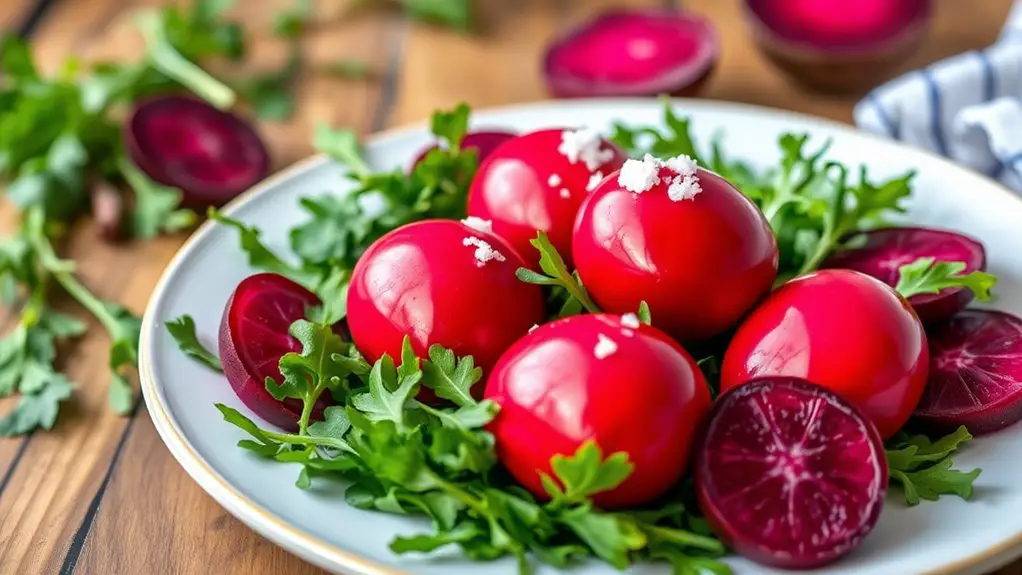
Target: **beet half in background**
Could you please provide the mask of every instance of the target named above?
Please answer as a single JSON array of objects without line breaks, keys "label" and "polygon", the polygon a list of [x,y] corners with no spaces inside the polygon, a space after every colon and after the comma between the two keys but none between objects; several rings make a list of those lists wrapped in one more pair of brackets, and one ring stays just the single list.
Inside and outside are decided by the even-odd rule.
[{"label": "beet half in background", "polygon": [[717,33],[709,21],[692,13],[667,10],[647,10],[643,11],[608,11],[556,38],[547,49],[543,61],[543,74],[549,92],[556,97],[632,97],[666,94],[681,96],[695,96],[710,76],[720,51]]},{"label": "beet half in background", "polygon": [[903,63],[921,43],[932,19],[932,0],[745,0],[745,12],[760,49],[783,70],[796,80],[813,88],[830,91],[856,91],[877,85]]},{"label": "beet half in background", "polygon": [[269,153],[255,130],[239,117],[198,100],[183,96],[160,96],[136,104],[124,126],[123,140],[130,155],[137,166],[155,181],[181,189],[184,207],[199,208],[222,205],[265,178],[269,170]]}]

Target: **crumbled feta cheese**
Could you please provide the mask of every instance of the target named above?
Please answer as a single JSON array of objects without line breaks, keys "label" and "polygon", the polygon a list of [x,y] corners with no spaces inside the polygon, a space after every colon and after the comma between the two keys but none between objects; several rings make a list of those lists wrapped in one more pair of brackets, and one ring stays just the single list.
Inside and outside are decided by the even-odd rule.
[{"label": "crumbled feta cheese", "polygon": [[556,187],[560,185],[562,181],[561,177],[555,173],[550,175],[547,182],[550,187]]},{"label": "crumbled feta cheese", "polygon": [[534,324],[529,328],[528,333],[531,333],[537,329],[538,329],[539,325],[538,324]]},{"label": "crumbled feta cheese", "polygon": [[570,190],[566,188],[562,188],[559,193],[560,197],[566,199],[570,198],[571,196]]},{"label": "crumbled feta cheese", "polygon": [[505,262],[505,256],[501,253],[492,247],[489,243],[482,239],[474,236],[470,236],[463,239],[463,245],[469,247],[475,247],[474,254],[478,267],[482,267],[489,261],[494,260],[501,262]]},{"label": "crumbled feta cheese", "polygon": [[461,220],[461,223],[468,227],[481,232],[492,233],[493,230],[492,225],[492,221],[474,216],[469,216]]},{"label": "crumbled feta cheese", "polygon": [[619,185],[623,186],[626,190],[638,194],[648,191],[654,186],[660,183],[659,172],[659,161],[648,154],[645,159],[641,160],[628,159],[623,165],[619,173],[618,180]]},{"label": "crumbled feta cheese", "polygon": [[557,151],[565,156],[572,165],[582,161],[590,172],[596,171],[599,167],[613,159],[614,153],[612,149],[603,147],[604,140],[597,130],[588,127],[575,130],[563,130],[561,138],[561,143]]},{"label": "crumbled feta cheese", "polygon": [[597,171],[591,175],[586,187],[587,191],[592,191],[603,181],[604,175],[601,171]]},{"label": "crumbled feta cheese", "polygon": [[695,174],[691,173],[683,176],[676,176],[671,179],[668,189],[668,195],[671,200],[676,202],[678,201],[692,199],[698,194],[702,192],[702,189]]},{"label": "crumbled feta cheese", "polygon": [[[693,198],[702,191],[696,172],[696,160],[686,155],[682,155],[666,160],[661,160],[648,154],[641,160],[627,160],[619,173],[618,183],[626,189],[637,194],[645,192],[666,180],[668,197],[673,201],[679,201]],[[664,167],[675,174],[661,179],[661,171]]]},{"label": "crumbled feta cheese", "polygon": [[601,333],[598,336],[598,340],[594,348],[594,354],[597,359],[604,359],[615,353],[619,347],[617,345],[612,339]]},{"label": "crumbled feta cheese", "polygon": [[640,327],[640,322],[637,315],[634,313],[624,313],[621,318],[621,325],[628,328],[637,329]]}]

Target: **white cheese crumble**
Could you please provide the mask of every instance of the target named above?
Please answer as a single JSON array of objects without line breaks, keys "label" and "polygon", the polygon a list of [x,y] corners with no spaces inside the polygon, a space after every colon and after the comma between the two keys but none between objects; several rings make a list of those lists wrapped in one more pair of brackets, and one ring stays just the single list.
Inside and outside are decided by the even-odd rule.
[{"label": "white cheese crumble", "polygon": [[702,191],[696,172],[697,165],[694,159],[686,155],[681,155],[665,160],[658,159],[648,154],[641,160],[628,159],[624,164],[619,174],[618,183],[627,190],[637,194],[644,193],[664,181],[660,176],[661,170],[665,168],[674,174],[666,178],[668,197],[675,202],[693,198]]},{"label": "white cheese crumble", "polygon": [[474,216],[469,216],[461,220],[461,223],[470,228],[482,232],[489,233],[493,233],[492,221]]},{"label": "white cheese crumble", "polygon": [[537,329],[538,329],[539,325],[538,324],[534,324],[529,328],[528,333],[531,333]]},{"label": "white cheese crumble", "polygon": [[638,316],[634,313],[629,313],[622,314],[621,321],[621,325],[628,328],[637,329],[640,327],[640,322]]},{"label": "white cheese crumble", "polygon": [[638,194],[648,191],[654,186],[660,183],[659,172],[660,168],[659,161],[648,154],[643,160],[628,159],[623,165],[618,175],[618,183],[629,191]]},{"label": "white cheese crumble", "polygon": [[561,176],[555,173],[550,175],[547,182],[550,187],[555,187],[559,186],[562,182]]},{"label": "white cheese crumble", "polygon": [[598,359],[604,359],[615,353],[619,347],[617,345],[612,339],[601,333],[598,336],[598,340],[594,348],[594,356]]},{"label": "white cheese crumble", "polygon": [[557,151],[565,156],[572,165],[582,161],[590,172],[596,171],[599,167],[613,159],[614,153],[612,149],[603,149],[603,137],[596,129],[586,127],[575,130],[563,130],[561,137],[561,143]]},{"label": "white cheese crumble", "polygon": [[600,170],[592,174],[586,186],[586,190],[591,192],[603,181],[604,175]]},{"label": "white cheese crumble", "polygon": [[494,260],[501,262],[505,262],[505,256],[501,253],[492,247],[489,243],[482,239],[472,236],[463,239],[463,245],[469,247],[475,247],[474,254],[478,267],[482,267],[489,261]]},{"label": "white cheese crumble", "polygon": [[571,195],[570,191],[566,188],[562,188],[559,193],[561,198],[567,199],[571,197]]}]

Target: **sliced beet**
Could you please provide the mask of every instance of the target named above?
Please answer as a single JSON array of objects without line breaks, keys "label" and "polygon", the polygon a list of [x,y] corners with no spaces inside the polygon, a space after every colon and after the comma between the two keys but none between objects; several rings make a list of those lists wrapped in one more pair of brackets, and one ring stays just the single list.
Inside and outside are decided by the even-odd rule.
[{"label": "sliced beet", "polygon": [[[509,131],[491,130],[485,131],[476,131],[467,133],[462,140],[460,147],[461,150],[475,149],[478,155],[478,159],[480,163],[496,148],[504,142],[517,136],[517,134]],[[430,151],[438,147],[434,144],[423,149],[418,155],[412,165],[412,169],[421,162],[422,162]]]},{"label": "sliced beet", "polygon": [[888,472],[882,441],[875,427],[859,411],[832,392],[801,379],[782,377],[763,378],[732,389],[717,399],[708,424],[698,460],[695,481],[700,506],[719,537],[739,553],[761,563],[784,568],[810,569],[827,564],[852,551],[872,530],[880,514],[886,489]]},{"label": "sliced beet", "polygon": [[974,435],[994,432],[1022,420],[1022,319],[1007,313],[996,311],[969,309],[959,313],[946,324],[928,333],[931,355],[929,381],[914,414],[915,419],[941,430],[952,430],[963,424]]},{"label": "sliced beet", "polygon": [[543,70],[549,92],[556,97],[645,96],[669,94],[684,96],[695,94],[710,75],[719,54],[719,42],[715,29],[709,21],[692,13],[667,10],[617,10],[604,13],[559,37],[546,50]]},{"label": "sliced beet", "polygon": [[932,18],[932,0],[745,0],[746,13],[758,44],[767,56],[796,80],[819,89],[845,91],[874,86],[906,59],[921,42]]},{"label": "sliced beet", "polygon": [[[278,366],[280,357],[289,352],[301,352],[302,346],[288,331],[293,322],[306,316],[307,307],[320,305],[318,297],[299,285],[277,274],[262,273],[248,277],[238,285],[228,302],[223,315],[219,335],[219,350],[224,372],[234,391],[246,406],[267,422],[286,430],[295,430],[303,407],[301,401],[289,398],[281,402],[271,396],[265,386],[266,377],[270,377],[279,383],[282,379]],[[323,409],[332,402],[327,392],[318,401],[311,417],[321,420]]]},{"label": "sliced beet", "polygon": [[[974,239],[956,232],[936,229],[913,227],[877,229],[863,234],[865,243],[860,247],[839,252],[825,262],[824,267],[853,269],[875,277],[893,287],[897,286],[899,279],[899,267],[923,257],[932,257],[939,261],[952,261],[965,263],[964,273],[985,270],[986,264],[985,250],[982,244]],[[935,294],[921,294],[910,297],[909,301],[922,321],[930,325],[945,321],[964,308],[974,297],[972,290],[965,288],[946,288]]]},{"label": "sliced beet", "polygon": [[135,163],[155,181],[182,189],[183,203],[190,207],[220,206],[266,177],[269,169],[269,155],[261,139],[251,126],[238,117],[198,100],[181,96],[163,96],[146,100],[136,105],[125,125],[123,135],[126,147]]}]

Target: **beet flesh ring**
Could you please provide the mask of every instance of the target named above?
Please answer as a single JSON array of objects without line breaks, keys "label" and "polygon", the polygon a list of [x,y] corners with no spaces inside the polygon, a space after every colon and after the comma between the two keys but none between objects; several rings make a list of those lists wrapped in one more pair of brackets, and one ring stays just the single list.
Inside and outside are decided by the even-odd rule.
[{"label": "beet flesh ring", "polygon": [[932,18],[932,0],[745,0],[745,11],[757,43],[766,55],[794,79],[814,88],[827,91],[853,91],[875,86],[909,57],[922,41]]},{"label": "beet flesh ring", "polygon": [[184,205],[195,208],[222,205],[265,178],[269,169],[269,155],[263,143],[253,128],[239,117],[192,98],[181,96],[162,96],[146,100],[136,105],[124,127],[123,137],[127,149],[136,165],[155,181],[182,189]]},{"label": "beet flesh ring", "polygon": [[719,43],[716,32],[709,21],[691,13],[662,10],[612,11],[604,13],[559,37],[547,48],[543,71],[549,92],[556,97],[652,96],[666,94],[683,96],[696,94],[710,75],[719,54]]}]

